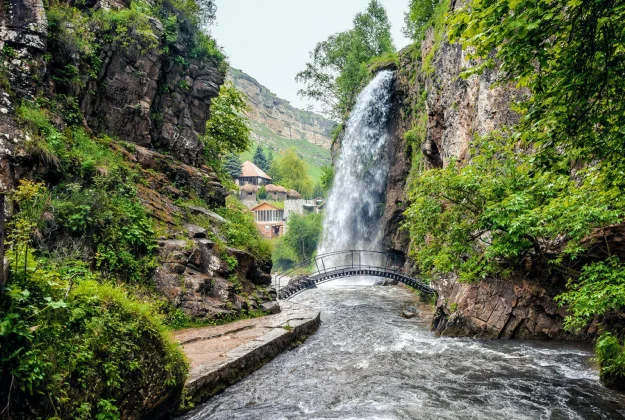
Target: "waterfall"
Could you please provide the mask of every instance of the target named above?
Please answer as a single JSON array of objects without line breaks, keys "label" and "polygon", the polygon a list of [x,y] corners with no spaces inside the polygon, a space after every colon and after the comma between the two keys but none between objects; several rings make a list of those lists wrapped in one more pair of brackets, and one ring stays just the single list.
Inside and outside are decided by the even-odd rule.
[{"label": "waterfall", "polygon": [[353,249],[376,250],[380,248],[381,231],[379,221],[384,209],[385,194],[389,162],[387,146],[389,140],[388,125],[391,103],[392,86],[395,72],[387,70],[379,73],[374,78],[359,95],[348,121],[339,157],[335,167],[335,174],[325,211],[323,223],[323,232],[318,254]]}]

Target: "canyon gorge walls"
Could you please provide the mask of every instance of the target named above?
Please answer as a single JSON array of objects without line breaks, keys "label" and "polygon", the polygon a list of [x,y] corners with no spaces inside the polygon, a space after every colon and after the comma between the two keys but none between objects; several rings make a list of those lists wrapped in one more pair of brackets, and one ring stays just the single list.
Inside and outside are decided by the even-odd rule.
[{"label": "canyon gorge walls", "polygon": [[[383,217],[385,248],[409,256],[410,252],[410,240],[407,230],[401,227],[405,220],[404,211],[408,208],[410,184],[421,170],[446,167],[452,158],[464,165],[471,160],[470,145],[475,136],[483,136],[496,129],[512,125],[518,121],[518,116],[510,108],[514,102],[524,97],[525,92],[508,85],[495,84],[498,70],[489,70],[463,78],[461,73],[475,65],[459,45],[449,43],[445,34],[430,27],[421,44],[409,46],[399,53],[393,115],[391,123],[392,141],[389,151],[391,159],[385,210]],[[436,332],[443,335],[476,336],[490,338],[537,337],[568,338],[572,335],[563,331],[564,309],[555,304],[554,297],[564,291],[565,281],[560,278],[533,273],[511,280],[487,279],[471,284],[459,282],[455,276],[448,276],[435,280],[431,285],[438,290],[437,312],[433,325]],[[575,338],[584,338],[597,331],[595,326]],[[415,268],[408,259],[406,269],[414,273]]]}]

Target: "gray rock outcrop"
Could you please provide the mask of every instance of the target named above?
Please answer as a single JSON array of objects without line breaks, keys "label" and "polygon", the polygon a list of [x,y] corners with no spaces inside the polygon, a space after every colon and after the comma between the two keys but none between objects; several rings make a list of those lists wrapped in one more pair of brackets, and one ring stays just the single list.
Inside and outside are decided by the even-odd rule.
[{"label": "gray rock outcrop", "polygon": [[[495,85],[497,68],[462,79],[461,73],[476,64],[467,60],[467,52],[462,50],[461,46],[448,43],[445,38],[436,46],[433,29],[429,29],[419,49],[411,46],[400,52],[398,75],[395,90],[393,115],[391,121],[392,142],[389,150],[392,164],[389,172],[385,211],[382,219],[385,248],[409,254],[410,240],[407,231],[401,229],[409,203],[408,180],[412,171],[444,167],[453,159],[463,162],[470,161],[469,147],[474,136],[487,134],[495,129],[511,125],[518,121],[518,116],[509,108],[513,102],[523,97],[524,92],[507,85]],[[557,305],[553,298],[563,290],[563,283],[557,279],[527,279],[520,281],[490,279],[471,284],[460,283],[452,275],[434,282],[433,286],[438,292],[437,313],[432,327],[442,335],[466,335],[492,338],[535,337],[570,338],[562,329],[564,313]],[[413,167],[413,156],[420,153],[423,157],[419,167]],[[415,270],[408,260],[404,268],[408,273]],[[413,134],[408,138],[404,135],[409,131]]]}]

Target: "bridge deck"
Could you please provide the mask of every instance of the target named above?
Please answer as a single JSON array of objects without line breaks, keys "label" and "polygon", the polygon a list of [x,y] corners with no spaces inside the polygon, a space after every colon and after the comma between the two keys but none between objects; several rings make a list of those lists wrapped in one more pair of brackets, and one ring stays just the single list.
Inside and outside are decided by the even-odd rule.
[{"label": "bridge deck", "polygon": [[306,276],[309,281],[304,281],[292,286],[288,285],[278,290],[278,297],[281,299],[288,299],[306,290],[313,288],[318,284],[340,278],[356,276],[371,276],[385,278],[397,281],[418,289],[427,294],[436,294],[436,291],[420,280],[406,275],[392,269],[380,267],[365,266],[351,267],[341,267],[328,269]]}]

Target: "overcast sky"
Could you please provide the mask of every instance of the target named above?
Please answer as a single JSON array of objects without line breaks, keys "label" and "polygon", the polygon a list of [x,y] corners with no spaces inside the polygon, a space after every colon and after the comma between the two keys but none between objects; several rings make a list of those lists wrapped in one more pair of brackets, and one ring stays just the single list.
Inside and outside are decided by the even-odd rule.
[{"label": "overcast sky", "polygon": [[[289,100],[294,106],[305,108],[310,102],[298,97],[297,92],[301,85],[295,82],[294,78],[297,72],[303,69],[309,58],[309,53],[319,41],[326,39],[329,35],[350,29],[355,14],[366,9],[369,0],[217,0],[217,21],[211,32],[228,55],[231,66],[238,68],[249,74],[280,97]],[[386,9],[392,25],[392,32],[395,45],[399,50],[410,43],[402,34],[403,16],[408,7],[408,0],[380,0]]]}]

